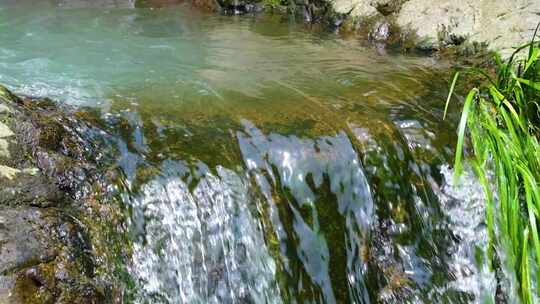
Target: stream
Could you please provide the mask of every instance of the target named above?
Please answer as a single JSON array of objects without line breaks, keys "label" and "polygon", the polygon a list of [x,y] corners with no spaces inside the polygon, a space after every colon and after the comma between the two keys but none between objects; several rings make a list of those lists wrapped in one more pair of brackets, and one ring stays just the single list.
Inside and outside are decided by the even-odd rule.
[{"label": "stream", "polygon": [[122,173],[121,202],[129,211],[125,222],[132,253],[125,265],[129,276],[124,297],[126,303],[493,303],[497,281],[485,262],[487,241],[482,190],[471,174],[465,174],[458,185],[452,184],[452,164],[460,106],[452,104],[448,120],[442,120],[451,72],[449,63],[434,58],[381,51],[330,33],[320,33],[280,15],[230,17],[203,13],[184,5],[152,9],[135,8],[128,0],[16,0],[0,0],[0,83],[20,94],[47,97],[72,106],[97,110],[106,128],[115,137],[116,163]]}]

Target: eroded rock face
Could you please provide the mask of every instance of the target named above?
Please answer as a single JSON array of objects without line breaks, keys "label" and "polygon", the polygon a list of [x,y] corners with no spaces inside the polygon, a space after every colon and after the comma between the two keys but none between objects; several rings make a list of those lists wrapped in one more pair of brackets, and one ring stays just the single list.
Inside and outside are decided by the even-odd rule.
[{"label": "eroded rock face", "polygon": [[436,40],[443,43],[452,43],[455,39],[468,38],[472,41],[486,43],[493,49],[499,50],[506,54],[514,47],[527,43],[532,37],[536,26],[540,19],[540,1],[534,0],[479,0],[475,1],[465,0],[440,0],[432,1],[426,6],[426,1],[416,0],[411,0],[404,4],[397,18],[397,23],[402,26],[409,26],[416,31],[421,38]]},{"label": "eroded rock face", "polygon": [[367,18],[380,18],[387,17],[404,31],[413,31],[417,36],[417,43],[426,47],[438,48],[450,45],[458,45],[466,41],[484,43],[491,49],[499,51],[506,55],[510,52],[512,48],[528,42],[532,37],[536,26],[540,19],[540,1],[536,0],[434,0],[430,1],[420,0],[336,0],[334,4],[334,9],[341,13],[351,12],[351,16]]},{"label": "eroded rock face", "polygon": [[74,118],[73,114],[62,112],[50,101],[21,99],[0,86],[0,303],[114,303],[115,284],[102,278],[96,271],[100,266],[96,261],[100,247],[98,229],[93,225],[113,214],[102,211],[111,206],[101,206],[98,197],[106,192],[101,189],[104,181],[98,169],[99,156],[95,155],[90,143],[85,140],[83,134],[92,133],[91,126]]}]

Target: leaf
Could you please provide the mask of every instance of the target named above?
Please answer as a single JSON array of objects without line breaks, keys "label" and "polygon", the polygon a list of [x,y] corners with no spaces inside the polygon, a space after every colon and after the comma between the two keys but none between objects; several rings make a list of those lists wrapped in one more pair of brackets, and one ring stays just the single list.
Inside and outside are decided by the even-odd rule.
[{"label": "leaf", "polygon": [[516,78],[518,81],[528,86],[540,91],[540,82],[535,82],[531,80],[520,78]]},{"label": "leaf", "polygon": [[446,116],[450,100],[454,90],[460,73],[458,72],[457,71],[453,79],[448,96],[446,102],[443,117],[443,121],[446,117]]},{"label": "leaf", "polygon": [[529,57],[525,67],[524,72],[524,74],[537,59],[538,61],[538,56],[540,53],[540,48],[536,47],[533,47],[531,51],[531,55]]},{"label": "leaf", "polygon": [[456,151],[455,162],[455,175],[454,177],[456,181],[460,174],[461,174],[461,170],[462,166],[461,162],[463,151],[465,132],[468,116],[473,102],[478,93],[478,89],[471,90],[466,98],[463,109],[461,118],[458,129],[458,139]]}]

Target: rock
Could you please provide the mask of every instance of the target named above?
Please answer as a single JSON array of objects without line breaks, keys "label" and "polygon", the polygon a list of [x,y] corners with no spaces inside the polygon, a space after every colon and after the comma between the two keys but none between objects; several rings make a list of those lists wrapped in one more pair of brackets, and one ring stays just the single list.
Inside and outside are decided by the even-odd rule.
[{"label": "rock", "polygon": [[10,111],[9,107],[5,106],[7,105],[0,104],[0,114],[9,113],[10,113]]},{"label": "rock", "polygon": [[357,16],[368,17],[376,15],[378,13],[375,7],[371,5],[370,0],[335,0],[332,5],[334,9],[337,13],[344,14],[351,14],[351,16]]},{"label": "rock", "polygon": [[0,298],[4,299],[5,303],[28,303],[20,298],[24,296],[17,292],[17,284],[19,273],[30,267],[52,261],[56,257],[57,253],[54,248],[50,246],[50,235],[39,227],[48,225],[41,211],[35,208],[23,208],[11,209],[1,208],[0,213]]},{"label": "rock", "polygon": [[399,12],[403,3],[407,1],[408,0],[371,0],[370,5],[374,7],[378,12],[384,16],[388,16],[395,13]]},{"label": "rock", "polygon": [[6,166],[0,165],[0,178],[2,179],[13,180],[17,174],[19,174],[21,171],[17,169]]},{"label": "rock", "polygon": [[[10,180],[1,181],[0,196],[0,206],[12,206],[23,205],[45,207],[54,206],[61,202],[64,196],[57,186],[40,173],[35,174],[27,169],[28,170],[22,170],[10,169],[12,170],[16,170]],[[2,170],[2,166],[0,166],[0,173]]]},{"label": "rock", "polygon": [[0,158],[4,158],[6,159],[10,158],[9,144],[7,140],[3,139],[0,139]]},{"label": "rock", "polygon": [[387,22],[382,21],[384,22],[379,22],[374,26],[373,30],[370,34],[370,39],[379,42],[385,41],[389,38],[390,34],[390,24]]},{"label": "rock", "polygon": [[[21,304],[28,303],[118,303],[112,295],[120,285],[112,282],[112,262],[105,258],[118,256],[119,252],[110,253],[111,247],[107,245],[112,236],[106,233],[102,227],[115,227],[109,222],[117,212],[114,207],[99,201],[106,196],[104,177],[114,175],[98,171],[100,153],[94,153],[101,150],[93,147],[100,141],[92,135],[102,133],[74,115],[67,109],[60,110],[54,103],[46,99],[19,98],[0,85],[0,294],[0,303]],[[96,275],[98,267],[102,267],[100,275]],[[108,214],[103,214],[102,210],[108,210]],[[98,259],[96,249],[100,255]]]},{"label": "rock", "polygon": [[14,136],[14,134],[9,127],[7,127],[4,123],[0,122],[0,138],[4,138]]},{"label": "rock", "polygon": [[236,0],[217,0],[217,2],[221,12],[227,15],[239,15],[251,13],[255,13],[259,12],[263,10],[262,5],[249,0],[242,1]]},{"label": "rock", "polygon": [[15,209],[1,208],[0,213],[0,274],[7,275],[14,273],[21,269],[41,263],[53,260],[56,255],[55,249],[51,247],[48,240],[51,236],[40,228],[48,225],[41,210],[37,208],[13,208]]},{"label": "rock", "polygon": [[512,52],[512,48],[529,42],[540,19],[540,1],[536,0],[434,0],[430,1],[418,0],[338,0],[332,3],[335,12],[344,13],[350,12],[354,18],[371,18],[379,16],[391,16],[395,20],[395,24],[405,32],[410,31],[417,35],[416,44],[425,49],[445,47],[451,45],[459,45],[465,42],[470,43],[478,43],[487,45],[490,49],[500,51],[504,56]]},{"label": "rock", "polygon": [[214,12],[219,11],[219,5],[216,0],[192,0],[193,5],[198,8],[208,11]]},{"label": "rock", "polygon": [[67,218],[58,210],[52,209],[30,208],[19,207],[14,209],[0,209],[0,275],[0,294],[7,298],[7,303],[74,303],[80,301],[84,303],[102,303],[107,302],[97,286],[87,278],[93,276],[93,270],[92,261],[86,252],[90,248],[80,244],[86,242],[80,238],[85,234],[78,225]]}]

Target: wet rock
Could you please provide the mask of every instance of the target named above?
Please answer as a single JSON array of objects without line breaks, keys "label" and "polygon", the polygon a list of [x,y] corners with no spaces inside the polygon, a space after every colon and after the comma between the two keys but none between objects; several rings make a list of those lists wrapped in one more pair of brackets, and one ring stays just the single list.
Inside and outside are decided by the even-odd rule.
[{"label": "wet rock", "polygon": [[[35,169],[28,169],[23,171],[11,168],[10,169],[12,174],[10,179],[4,180],[0,177],[2,188],[0,188],[0,206],[13,205],[24,205],[44,207],[50,207],[62,201],[63,195],[56,185],[42,175]],[[0,171],[2,171],[2,167],[0,165]]]},{"label": "wet rock", "polygon": [[[107,237],[98,234],[102,229],[97,226],[99,222],[108,223],[106,218],[116,211],[110,206],[100,206],[99,196],[105,194],[103,176],[109,175],[97,169],[99,153],[92,149],[94,143],[88,139],[96,133],[90,125],[78,119],[67,110],[60,110],[51,100],[20,98],[0,86],[0,303],[113,303],[112,291],[114,284],[99,277],[96,272],[99,265],[95,263],[98,247],[102,255],[108,251],[96,242]],[[106,215],[101,210],[109,210]]]},{"label": "wet rock", "polygon": [[10,209],[2,208],[0,211],[0,298],[6,299],[6,303],[27,303],[19,300],[19,296],[14,292],[19,273],[30,267],[54,260],[57,254],[56,249],[50,246],[50,235],[46,234],[40,227],[48,225],[47,224],[42,213],[38,208],[22,208]]},{"label": "wet rock", "polygon": [[47,225],[42,212],[37,208],[13,208],[15,209],[2,208],[0,218],[0,256],[0,274],[5,275],[14,273],[21,269],[41,263],[53,260],[56,255],[54,248],[52,248],[47,240],[51,237],[39,228]]},{"label": "wet rock", "polygon": [[87,179],[85,168],[79,165],[79,163],[65,156],[57,154],[48,153],[41,151],[36,151],[36,164],[45,175],[55,178],[56,185],[63,191],[71,194],[76,197],[80,191],[84,191],[85,182]]},{"label": "wet rock", "polygon": [[262,12],[263,8],[262,4],[253,1],[223,0],[216,0],[222,13],[229,15],[240,15],[249,13],[253,13]]},{"label": "wet rock", "polygon": [[93,275],[92,261],[86,252],[89,248],[81,244],[81,236],[85,233],[77,224],[72,222],[58,210],[54,209],[28,208],[19,207],[11,209],[3,208],[0,212],[0,293],[11,303],[74,303],[75,299],[86,303],[102,303],[106,302],[98,287],[90,279]]},{"label": "wet rock", "polygon": [[373,40],[378,42],[385,41],[389,38],[390,34],[390,24],[387,22],[380,22],[375,25],[373,30],[370,34],[370,38]]},{"label": "wet rock", "polygon": [[339,15],[336,15],[332,8],[331,4],[329,2],[322,0],[301,0],[295,2],[293,7],[295,8],[290,11],[295,13],[307,23],[316,24],[321,24],[326,26],[332,28],[336,22],[337,19],[339,19]]}]

